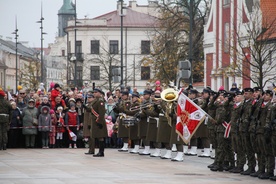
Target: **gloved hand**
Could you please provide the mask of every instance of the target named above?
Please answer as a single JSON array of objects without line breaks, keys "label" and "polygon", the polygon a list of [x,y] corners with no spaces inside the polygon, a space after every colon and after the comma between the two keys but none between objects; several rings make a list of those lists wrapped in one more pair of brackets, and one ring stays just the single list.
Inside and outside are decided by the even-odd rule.
[{"label": "gloved hand", "polygon": [[101,123],[97,123],[98,128],[101,129],[103,128],[103,125]]}]

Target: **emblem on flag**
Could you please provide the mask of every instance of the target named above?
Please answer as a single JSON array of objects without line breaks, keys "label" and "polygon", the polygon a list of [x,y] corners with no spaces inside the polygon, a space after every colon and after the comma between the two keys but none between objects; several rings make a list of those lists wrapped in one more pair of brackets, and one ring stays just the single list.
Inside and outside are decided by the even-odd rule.
[{"label": "emblem on flag", "polygon": [[197,129],[204,120],[206,117],[206,113],[198,106],[191,100],[185,95],[181,92],[180,92],[178,100],[177,113],[177,117],[176,132],[182,139],[186,144],[188,144],[191,138],[196,131]]}]

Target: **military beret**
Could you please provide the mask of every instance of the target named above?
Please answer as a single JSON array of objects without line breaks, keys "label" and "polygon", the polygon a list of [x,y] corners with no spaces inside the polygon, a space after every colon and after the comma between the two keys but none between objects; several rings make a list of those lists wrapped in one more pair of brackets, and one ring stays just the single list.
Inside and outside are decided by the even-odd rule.
[{"label": "military beret", "polygon": [[244,88],[243,90],[243,94],[245,92],[252,92],[253,94],[254,90],[251,88]]},{"label": "military beret", "polygon": [[253,88],[254,92],[258,91],[262,92],[263,91],[261,87],[255,87]]},{"label": "military beret", "polygon": [[243,92],[242,92],[238,90],[236,91],[235,92],[235,96],[239,95],[243,95]]},{"label": "military beret", "polygon": [[210,91],[210,95],[214,96],[215,95],[218,93],[212,90]]},{"label": "military beret", "polygon": [[152,93],[152,91],[150,90],[144,90],[143,94],[146,95],[148,94],[149,95],[153,94]]},{"label": "military beret", "polygon": [[132,93],[132,97],[135,97],[140,98],[140,97],[139,93]]},{"label": "military beret", "polygon": [[94,98],[94,95],[93,94],[89,94],[88,93],[87,98]]},{"label": "military beret", "polygon": [[264,94],[270,94],[268,95],[273,96],[273,91],[271,90],[265,90]]},{"label": "military beret", "polygon": [[220,90],[219,89],[218,94],[221,94],[228,93],[224,90]]},{"label": "military beret", "polygon": [[208,88],[204,88],[202,92],[205,93],[206,93],[210,94],[211,90]]}]

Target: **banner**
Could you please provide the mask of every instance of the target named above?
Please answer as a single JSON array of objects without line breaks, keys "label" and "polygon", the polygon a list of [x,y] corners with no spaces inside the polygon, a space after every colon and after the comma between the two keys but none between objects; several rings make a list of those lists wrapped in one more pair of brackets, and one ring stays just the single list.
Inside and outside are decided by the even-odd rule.
[{"label": "banner", "polygon": [[176,133],[181,137],[183,141],[187,144],[189,143],[191,138],[196,131],[197,129],[204,120],[206,117],[206,113],[197,105],[185,95],[180,91],[178,99],[177,112],[177,116]]}]

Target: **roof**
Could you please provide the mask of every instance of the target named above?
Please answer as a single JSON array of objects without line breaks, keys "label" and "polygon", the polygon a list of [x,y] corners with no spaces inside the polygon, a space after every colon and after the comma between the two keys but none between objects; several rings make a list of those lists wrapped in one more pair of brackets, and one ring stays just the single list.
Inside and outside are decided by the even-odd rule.
[{"label": "roof", "polygon": [[276,39],[276,0],[261,0],[260,7],[261,5],[262,15],[262,25],[264,28],[268,28],[268,30],[264,33],[268,36],[264,36],[267,37],[269,39]]},{"label": "roof", "polygon": [[[123,23],[124,27],[155,27],[155,26],[157,22],[157,18],[153,16],[143,13],[138,12],[131,9],[127,9],[127,13],[123,18]],[[119,15],[117,10],[116,10],[100,16],[93,18],[93,20],[99,20],[106,19],[107,21],[107,27],[120,27],[121,23],[121,16]]]},{"label": "roof", "polygon": [[61,8],[59,9],[58,14],[70,14],[74,15],[75,13],[75,11],[72,3],[71,0],[64,0],[64,2]]}]

